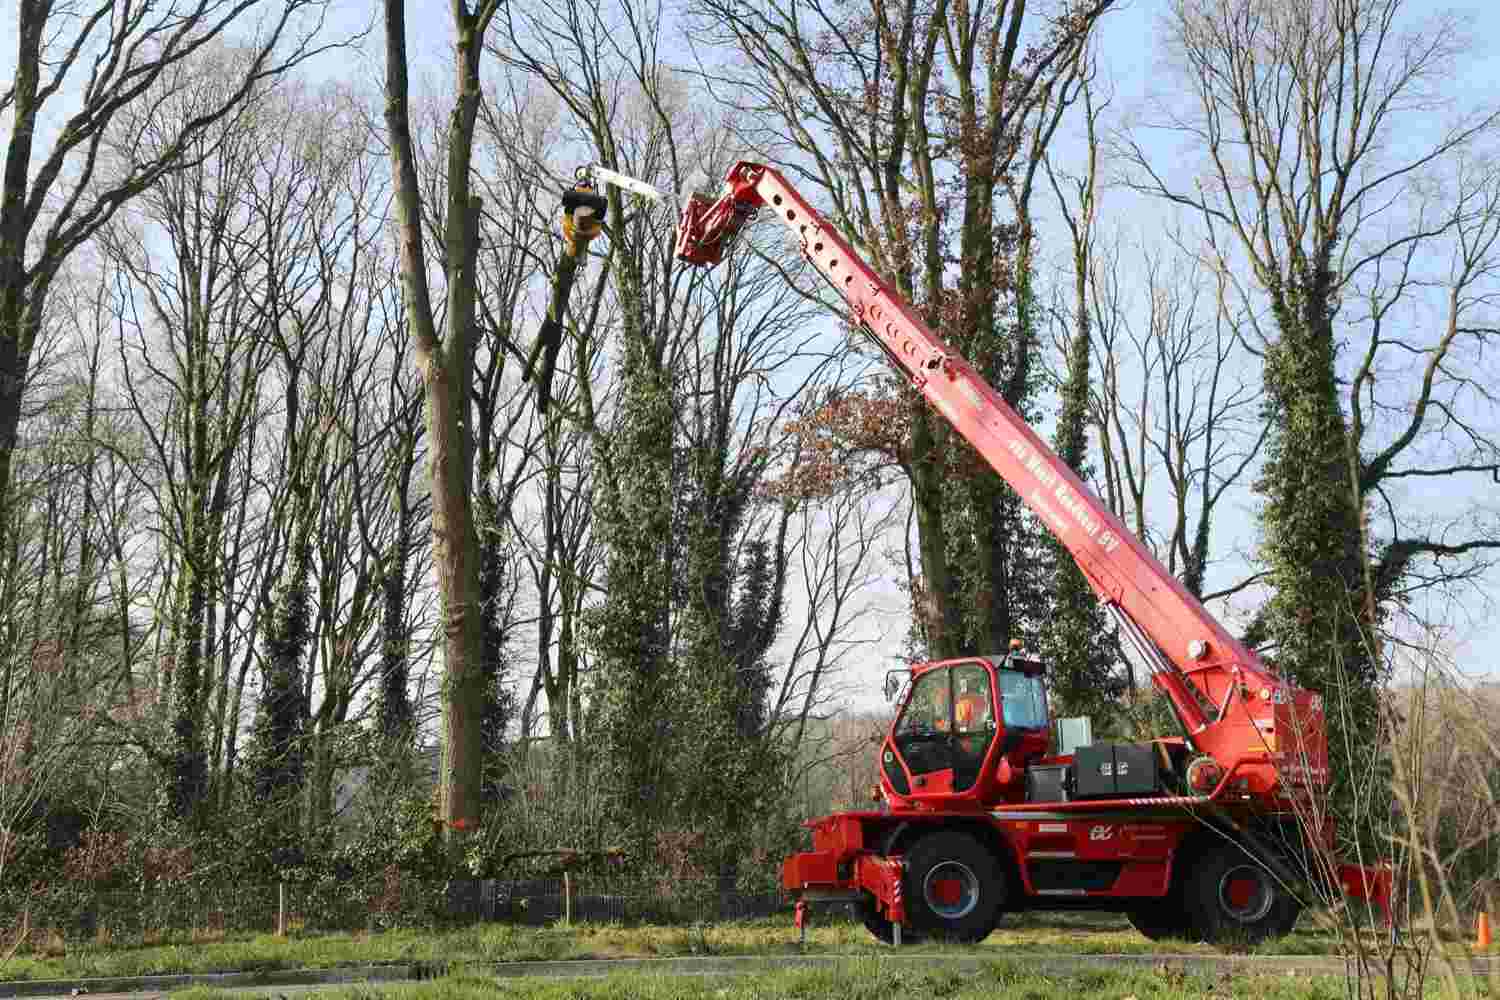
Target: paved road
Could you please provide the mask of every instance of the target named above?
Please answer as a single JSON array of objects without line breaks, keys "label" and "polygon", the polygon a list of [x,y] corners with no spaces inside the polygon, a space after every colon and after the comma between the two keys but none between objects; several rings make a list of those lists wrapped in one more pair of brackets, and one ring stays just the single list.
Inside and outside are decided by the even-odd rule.
[{"label": "paved road", "polygon": [[[243,995],[293,997],[352,983],[394,983],[420,981],[445,974],[445,968],[430,966],[388,965],[323,970],[282,970],[271,972],[180,975],[69,981],[0,982],[0,999],[68,997],[74,988],[86,988],[89,1000],[142,999],[165,996],[167,991],[192,985],[224,988]],[[881,954],[875,955],[742,956],[495,963],[486,971],[499,978],[540,977],[567,978],[593,977],[625,972],[665,975],[740,975],[796,968],[824,968],[844,963],[876,960],[912,968],[937,968],[960,971],[981,969],[995,962],[995,956]],[[1126,955],[1013,954],[1004,959],[1019,967],[1058,976],[1093,969],[1151,969],[1163,967],[1198,973],[1341,975],[1346,970],[1342,959],[1323,956],[1270,956],[1130,954]],[[1500,958],[1476,959],[1474,974],[1500,978]],[[487,970],[482,964],[466,963],[462,969],[473,976]]]}]

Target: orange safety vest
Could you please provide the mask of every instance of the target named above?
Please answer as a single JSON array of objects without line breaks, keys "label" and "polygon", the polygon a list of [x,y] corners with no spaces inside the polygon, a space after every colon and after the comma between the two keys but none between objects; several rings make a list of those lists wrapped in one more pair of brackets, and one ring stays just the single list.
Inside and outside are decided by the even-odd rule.
[{"label": "orange safety vest", "polygon": [[963,695],[959,698],[955,707],[955,717],[958,727],[962,729],[976,729],[983,712],[984,700],[980,695],[970,693]]}]

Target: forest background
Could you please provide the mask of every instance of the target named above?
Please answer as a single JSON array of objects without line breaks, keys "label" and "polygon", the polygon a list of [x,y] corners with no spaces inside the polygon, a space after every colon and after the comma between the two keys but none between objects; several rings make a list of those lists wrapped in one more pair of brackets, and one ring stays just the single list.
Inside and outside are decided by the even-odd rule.
[{"label": "forest background", "polygon": [[1482,48],[1488,16],[1394,0],[1316,0],[1293,11],[1272,0],[893,0],[469,3],[364,10],[323,0],[182,0],[156,5],[20,0],[0,7],[16,30],[0,110],[9,133],[0,211],[0,878],[10,903],[57,887],[512,874],[524,852],[567,848],[613,871],[769,886],[802,818],[866,799],[880,675],[898,662],[1000,650],[1014,637],[1048,662],[1055,715],[1091,714],[1098,734],[1143,735],[1171,728],[1072,565],[1003,483],[886,368],[777,226],[754,226],[713,273],[672,259],[674,211],[610,191],[607,232],[591,248],[563,332],[548,408],[522,375],[559,251],[558,198],[579,165],[596,162],[677,193],[713,192],[728,166],[744,157],[776,164],[1203,600],[1285,674],[1329,698],[1342,806],[1356,808],[1376,786],[1428,826],[1447,885],[1482,894],[1500,878],[1493,589],[1500,536],[1500,409],[1496,402],[1500,107]]}]

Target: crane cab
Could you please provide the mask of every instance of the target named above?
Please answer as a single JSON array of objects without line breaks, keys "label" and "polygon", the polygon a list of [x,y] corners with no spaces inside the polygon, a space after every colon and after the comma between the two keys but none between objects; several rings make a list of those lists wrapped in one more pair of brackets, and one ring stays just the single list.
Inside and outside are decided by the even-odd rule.
[{"label": "crane cab", "polygon": [[887,690],[901,686],[900,708],[881,751],[881,795],[892,808],[951,811],[981,810],[1000,802],[1019,800],[1023,795],[1026,763],[1047,753],[1050,722],[1041,662],[1023,659],[1014,651],[1003,656],[977,656],[914,666],[905,685],[888,683]]}]

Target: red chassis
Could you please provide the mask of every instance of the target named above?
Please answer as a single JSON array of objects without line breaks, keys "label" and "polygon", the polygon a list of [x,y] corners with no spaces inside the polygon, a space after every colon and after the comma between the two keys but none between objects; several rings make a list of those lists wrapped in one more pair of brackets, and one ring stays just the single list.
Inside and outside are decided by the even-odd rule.
[{"label": "red chassis", "polygon": [[[813,836],[813,850],[790,855],[782,866],[783,888],[804,898],[874,902],[874,913],[892,924],[907,924],[909,917],[903,893],[904,858],[881,853],[893,838],[915,841],[924,827],[978,831],[1007,863],[1020,898],[1007,900],[1007,909],[1086,908],[1127,911],[1143,901],[1168,899],[1178,858],[1192,859],[1194,845],[1223,834],[1191,811],[1204,803],[1199,799],[1179,804],[1160,798],[1046,805],[1021,803],[984,813],[930,812],[914,818],[887,811],[848,811],[805,822]],[[1338,863],[1335,872],[1345,895],[1371,903],[1389,920],[1391,869]],[[1097,881],[1091,885],[1075,876],[1090,872]]]}]

